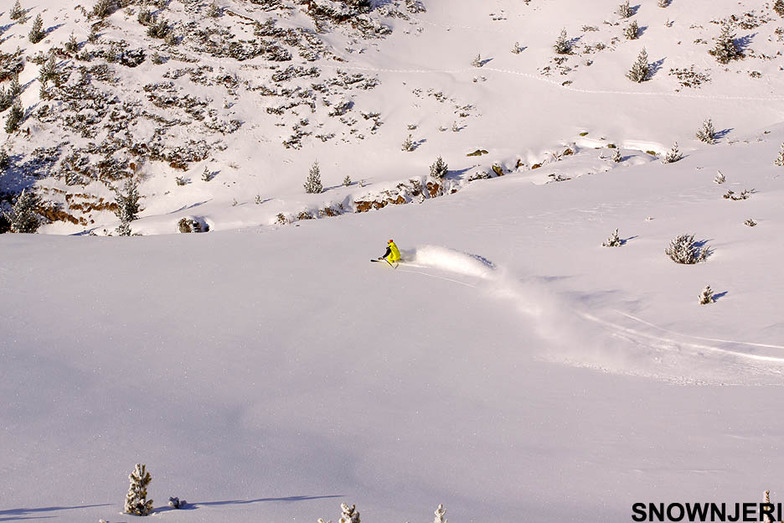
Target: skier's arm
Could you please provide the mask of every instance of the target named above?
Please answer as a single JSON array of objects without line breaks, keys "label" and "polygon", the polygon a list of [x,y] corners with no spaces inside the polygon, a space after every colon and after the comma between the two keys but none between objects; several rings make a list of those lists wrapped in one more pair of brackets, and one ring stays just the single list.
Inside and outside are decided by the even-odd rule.
[{"label": "skier's arm", "polygon": [[391,254],[391,250],[389,246],[387,246],[385,253],[378,259],[383,259],[390,255]]}]

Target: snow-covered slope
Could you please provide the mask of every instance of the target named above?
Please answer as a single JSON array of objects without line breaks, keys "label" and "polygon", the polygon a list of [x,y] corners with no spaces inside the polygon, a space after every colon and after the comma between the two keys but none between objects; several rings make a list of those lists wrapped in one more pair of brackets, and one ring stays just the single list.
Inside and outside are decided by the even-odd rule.
[{"label": "snow-covered slope", "polygon": [[[175,232],[182,216],[197,216],[217,230],[296,219],[303,211],[317,217],[319,210],[356,211],[356,202],[378,199],[402,182],[426,177],[435,158],[442,155],[459,181],[497,166],[523,174],[575,143],[592,148],[612,145],[664,154],[676,141],[687,151],[699,145],[693,136],[705,119],[711,118],[721,139],[727,142],[781,121],[782,18],[768,5],[746,2],[673,2],[663,9],[653,1],[636,4],[632,18],[620,18],[615,0],[566,4],[545,0],[534,2],[427,2],[421,13],[414,2],[379,2],[369,14],[358,15],[364,24],[326,21],[296,2],[260,0],[254,3],[233,2],[159,2],[145,6],[131,3],[101,20],[90,7],[56,3],[26,7],[26,23],[11,20],[10,10],[0,14],[4,27],[1,46],[6,71],[24,66],[19,76],[26,117],[19,132],[7,135],[3,147],[12,158],[0,181],[9,196],[33,184],[55,207],[46,214],[58,220],[42,229],[42,233],[113,232],[117,222],[109,207],[125,176],[140,179],[143,211],[133,230],[143,234]],[[722,65],[709,53],[725,20],[730,20],[746,58]],[[648,50],[651,79],[638,84],[625,77],[642,48]],[[138,19],[142,11],[169,23],[170,40],[152,38]],[[326,193],[306,196],[301,186],[314,161],[319,162]],[[34,45],[27,38],[35,16],[41,14],[48,35]],[[573,44],[572,55],[557,55],[552,47],[563,27]],[[57,77],[42,87],[41,72],[50,53],[54,53]],[[638,39],[627,40],[623,31],[633,20],[640,27]],[[403,152],[400,146],[410,134],[415,150]],[[489,152],[479,158],[465,155],[479,149]],[[78,49],[69,52],[67,44],[72,35]],[[342,186],[348,175],[354,185]]]},{"label": "snow-covered slope", "polygon": [[[384,124],[361,140],[319,104],[308,125],[335,125],[327,142],[307,135],[300,150],[282,146],[297,118],[265,113],[274,101],[242,91],[217,98],[218,84],[198,87],[192,72],[166,79],[167,72],[199,66],[193,62],[111,67],[120,78],[113,93],[141,100],[138,110],[184,119],[178,109],[157,107],[134,87],[170,79],[182,93],[217,100],[218,119],[244,122],[205,158],[177,171],[164,161],[145,162],[139,172],[145,209],[131,227],[143,236],[99,237],[118,225],[110,211],[93,212],[94,225],[46,224],[38,235],[0,234],[0,449],[0,520],[132,521],[121,512],[132,466],[144,462],[152,475],[153,518],[189,522],[338,520],[341,503],[356,504],[365,522],[428,521],[441,502],[450,521],[630,521],[633,502],[756,502],[768,488],[775,503],[782,499],[778,445],[784,431],[777,403],[784,367],[784,326],[780,314],[784,168],[774,164],[784,140],[777,33],[782,21],[769,7],[733,2],[640,4],[634,16],[645,29],[638,41],[624,41],[615,2],[427,2],[424,14],[386,3],[409,18],[368,15],[394,27],[390,36],[366,41],[344,25],[318,35],[330,51],[314,62],[324,82],[342,72],[380,79],[374,89],[331,93],[355,102],[349,114],[378,111]],[[113,198],[104,183],[70,186],[52,176],[32,180],[20,170],[38,146],[86,147],[90,140],[35,118],[37,73],[29,63],[21,76],[30,132],[7,136],[13,166],[2,174],[3,191],[32,186]],[[771,21],[740,32],[748,58],[720,67],[708,53],[720,19],[752,11]],[[80,11],[44,3],[40,8],[51,31],[43,47],[90,31]],[[258,4],[225,3],[221,22],[273,13],[281,27],[311,27],[313,20],[305,11],[263,11]],[[251,87],[269,84],[270,63],[201,58],[214,68],[208,77],[234,73]],[[149,44],[132,7],[112,14],[102,39],[125,37],[134,49]],[[663,251],[680,234],[691,234],[711,254],[695,265],[675,264]],[[561,27],[577,39],[567,74],[542,75]],[[636,85],[623,76],[643,44],[653,60],[667,59],[650,80]],[[712,77],[698,89],[679,87],[668,68],[692,66]],[[161,145],[212,135],[202,122],[171,127]],[[395,238],[406,259],[397,269],[367,261],[381,254],[388,238]],[[24,44],[29,26],[10,24],[3,9],[3,52]],[[326,192],[306,196],[301,186],[313,160],[320,161]],[[171,234],[182,216],[199,216],[213,227],[209,234]],[[210,5],[173,2],[166,16],[182,22]],[[697,141],[693,134],[708,116],[721,132],[714,146]],[[355,214],[357,202],[399,198],[408,204]],[[427,180],[428,167],[441,154],[451,167],[446,180]],[[296,215],[342,204],[346,213],[307,221]],[[673,164],[659,161],[676,140],[686,157]],[[142,116],[126,136],[144,138],[154,127]],[[187,511],[166,507],[170,495],[189,501]],[[700,306],[697,297],[709,284],[716,301]],[[413,179],[442,187],[415,195]],[[410,153],[399,149],[408,133],[420,144]],[[616,227],[623,246],[602,247]],[[99,236],[62,236],[87,228]],[[200,180],[205,167],[217,175],[210,181]],[[478,53],[487,62],[480,68],[470,65]],[[177,52],[193,53],[185,37]],[[608,48],[586,54],[599,41]],[[340,186],[347,174],[357,183]]]}]

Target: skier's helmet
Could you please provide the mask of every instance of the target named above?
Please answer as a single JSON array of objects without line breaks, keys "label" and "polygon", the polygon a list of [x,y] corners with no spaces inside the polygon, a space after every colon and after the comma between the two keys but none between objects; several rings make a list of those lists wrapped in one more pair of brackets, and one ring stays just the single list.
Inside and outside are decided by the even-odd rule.
[{"label": "skier's helmet", "polygon": [[391,239],[387,241],[389,242],[387,243],[393,243],[393,240]]}]

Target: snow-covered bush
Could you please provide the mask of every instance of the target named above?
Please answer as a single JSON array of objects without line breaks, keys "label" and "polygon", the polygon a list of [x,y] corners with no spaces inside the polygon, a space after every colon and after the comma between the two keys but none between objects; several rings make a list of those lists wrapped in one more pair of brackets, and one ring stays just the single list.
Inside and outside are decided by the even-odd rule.
[{"label": "snow-covered bush", "polygon": [[434,513],[435,515],[434,522],[432,523],[448,523],[448,520],[444,517],[446,513],[446,510],[442,504],[440,504],[437,508]]},{"label": "snow-covered bush", "polygon": [[724,199],[732,200],[736,201],[749,199],[751,195],[754,191],[754,189],[748,190],[750,189],[744,189],[740,194],[736,194],[733,190],[728,190],[723,196]]},{"label": "snow-covered bush", "polygon": [[122,192],[117,190],[115,199],[116,207],[115,213],[120,220],[120,224],[117,228],[118,234],[122,236],[131,236],[130,222],[137,219],[138,214],[140,211],[138,184],[132,179],[127,179]]},{"label": "snow-covered bush", "polygon": [[666,164],[673,163],[677,162],[683,158],[683,154],[680,152],[679,147],[676,141],[673,146],[665,155],[662,161]]},{"label": "snow-covered bush", "polygon": [[625,0],[622,4],[619,5],[616,12],[622,18],[628,18],[633,16],[634,12],[630,5],[629,0]]},{"label": "snow-covered bush", "polygon": [[206,224],[195,218],[188,217],[184,217],[179,220],[178,225],[178,231],[181,233],[199,233],[206,232],[210,229]]},{"label": "snow-covered bush", "polygon": [[717,184],[722,184],[726,182],[726,176],[719,170],[714,178],[714,182]]},{"label": "snow-covered bush", "polygon": [[313,194],[321,193],[323,190],[323,188],[320,176],[320,168],[317,161],[313,163],[310,169],[307,177],[304,186],[306,193]]},{"label": "snow-covered bush", "polygon": [[749,218],[744,221],[744,225],[751,227],[753,227],[757,225],[757,223],[753,218]]},{"label": "snow-covered bush", "polygon": [[436,160],[430,167],[430,176],[437,179],[443,179],[447,175],[448,171],[448,166],[440,155]]},{"label": "snow-covered bush", "polygon": [[626,77],[635,82],[640,83],[647,80],[650,75],[650,65],[648,62],[648,55],[646,50],[644,47],[639,54],[634,64],[627,74]]},{"label": "snow-covered bush", "polygon": [[553,47],[557,54],[571,54],[572,50],[572,44],[570,39],[568,38],[566,29],[562,29],[560,35],[556,41]]},{"label": "snow-covered bush", "polygon": [[784,144],[780,145],[780,150],[777,157],[774,161],[774,165],[784,167]]},{"label": "snow-covered bush", "polygon": [[187,504],[186,500],[181,500],[177,497],[170,497],[169,500],[169,506],[175,509],[180,509],[184,508]]},{"label": "snow-covered bush", "polygon": [[29,41],[34,44],[38,43],[46,37],[46,33],[43,27],[43,20],[40,14],[36,16],[31,29],[28,35]]},{"label": "snow-covered bush", "polygon": [[351,507],[344,503],[340,505],[342,510],[342,515],[338,523],[360,523],[360,513],[356,509],[356,505],[352,505]]},{"label": "snow-covered bush", "polygon": [[678,264],[695,264],[705,260],[709,253],[709,248],[700,246],[694,239],[694,235],[684,234],[678,236],[670,242],[670,244],[665,250],[665,254]]},{"label": "snow-covered bush", "polygon": [[18,98],[13,103],[9,112],[6,118],[5,132],[9,134],[16,132],[19,128],[24,118],[24,111]]},{"label": "snow-covered bush", "polygon": [[10,163],[10,158],[5,148],[0,148],[0,172],[2,172],[9,167]]},{"label": "snow-covered bush", "polygon": [[602,243],[602,246],[607,247],[618,247],[622,246],[624,242],[619,236],[619,231],[617,227],[612,234],[608,238],[605,242]]},{"label": "snow-covered bush", "polygon": [[411,134],[409,134],[403,142],[401,146],[401,150],[406,152],[410,152],[414,150],[415,150],[416,146],[414,142]]},{"label": "snow-covered bush", "polygon": [[477,54],[474,58],[471,63],[472,66],[477,68],[481,67],[485,64],[484,63],[481,57],[481,54]]},{"label": "snow-covered bush", "polygon": [[669,6],[671,1],[672,0],[658,0],[658,1],[657,5],[662,8],[665,8]]},{"label": "snow-covered bush", "polygon": [[211,181],[214,177],[215,176],[213,172],[209,170],[209,168],[205,166],[204,170],[202,174],[201,179],[206,182],[207,182]]},{"label": "snow-covered bush", "polygon": [[743,58],[743,54],[740,48],[736,42],[736,36],[729,21],[723,21],[721,32],[718,38],[716,38],[716,45],[708,52],[715,57],[719,63],[726,64],[733,60]]},{"label": "snow-covered bush", "polygon": [[617,163],[621,162],[623,158],[621,152],[619,148],[616,148],[614,151],[612,158],[611,158],[613,162]]},{"label": "snow-covered bush", "polygon": [[348,175],[344,178],[343,182],[343,186],[348,187],[352,184],[352,181],[349,175]]},{"label": "snow-covered bush", "polygon": [[637,39],[639,35],[639,26],[636,20],[633,20],[624,30],[624,35],[626,39],[631,40]]},{"label": "snow-covered bush", "polygon": [[712,144],[716,144],[716,132],[712,122],[711,118],[707,118],[703,123],[702,127],[697,131],[696,136],[699,140],[705,143]]},{"label": "snow-covered bush", "polygon": [[34,192],[30,192],[23,190],[19,195],[10,212],[4,215],[9,224],[11,233],[35,233],[40,225],[40,217],[37,211],[40,204],[40,199]]},{"label": "snow-covered bush", "polygon": [[784,17],[784,0],[776,0],[773,5],[773,10],[779,15],[783,17]]},{"label": "snow-covered bush", "polygon": [[705,305],[703,304],[708,304],[714,302],[715,300],[712,289],[707,284],[701,292],[699,296],[699,303]]},{"label": "snow-covered bush", "polygon": [[171,27],[167,21],[163,17],[159,20],[154,22],[149,26],[147,31],[147,35],[152,38],[163,39],[169,35],[171,31]]},{"label": "snow-covered bush", "polygon": [[523,46],[521,46],[519,42],[515,42],[515,43],[511,51],[514,54],[520,54],[526,48]]},{"label": "snow-covered bush", "polygon": [[217,18],[221,16],[222,14],[222,9],[217,5],[215,1],[213,1],[211,5],[208,8],[207,12],[207,16],[211,18]]},{"label": "snow-covered bush", "polygon": [[151,481],[151,477],[144,464],[136,464],[134,471],[129,476],[130,483],[129,490],[126,496],[124,508],[124,512],[128,514],[140,516],[147,516],[153,511],[153,500],[147,500],[147,487]]},{"label": "snow-covered bush", "polygon": [[143,6],[139,11],[137,16],[137,20],[141,25],[146,26],[151,26],[155,22],[155,18],[150,10]]}]

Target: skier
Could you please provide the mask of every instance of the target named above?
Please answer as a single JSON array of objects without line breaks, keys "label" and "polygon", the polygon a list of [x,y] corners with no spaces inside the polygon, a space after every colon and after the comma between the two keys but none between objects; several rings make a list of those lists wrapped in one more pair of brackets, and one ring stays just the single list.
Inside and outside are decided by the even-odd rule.
[{"label": "skier", "polygon": [[378,260],[382,260],[386,259],[387,262],[391,264],[395,264],[401,260],[401,256],[400,252],[398,248],[392,239],[389,239],[386,251]]}]

